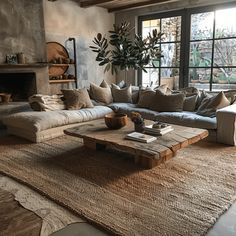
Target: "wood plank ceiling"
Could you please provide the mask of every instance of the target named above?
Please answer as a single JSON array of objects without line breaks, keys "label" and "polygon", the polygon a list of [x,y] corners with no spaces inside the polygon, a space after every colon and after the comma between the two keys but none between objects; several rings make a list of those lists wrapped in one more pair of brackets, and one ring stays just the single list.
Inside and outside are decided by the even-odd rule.
[{"label": "wood plank ceiling", "polygon": [[108,9],[108,12],[113,12],[125,10],[138,8],[141,7],[154,5],[164,3],[176,1],[178,0],[80,0],[79,3],[81,5],[79,6],[84,8],[94,6],[99,6]]}]

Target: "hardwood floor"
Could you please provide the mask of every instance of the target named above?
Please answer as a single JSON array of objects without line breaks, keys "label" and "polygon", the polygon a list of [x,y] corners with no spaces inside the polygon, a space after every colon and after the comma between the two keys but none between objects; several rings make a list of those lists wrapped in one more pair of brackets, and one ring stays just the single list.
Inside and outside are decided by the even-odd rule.
[{"label": "hardwood floor", "polygon": [[40,232],[42,223],[42,219],[33,212],[28,210],[24,208],[15,200],[13,195],[10,193],[4,190],[0,189],[0,235],[3,236],[36,236],[40,235]]}]

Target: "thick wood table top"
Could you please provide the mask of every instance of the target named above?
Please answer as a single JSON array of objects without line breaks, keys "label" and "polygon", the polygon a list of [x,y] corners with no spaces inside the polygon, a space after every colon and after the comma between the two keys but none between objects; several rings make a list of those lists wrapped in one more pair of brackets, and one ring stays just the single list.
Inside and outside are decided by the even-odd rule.
[{"label": "thick wood table top", "polygon": [[[77,127],[71,128],[64,131],[66,134],[82,138],[84,139],[84,143],[93,142],[98,144],[116,148],[122,151],[125,151],[136,156],[142,157],[154,160],[159,163],[160,163],[174,156],[177,150],[199,141],[200,140],[208,136],[208,131],[204,129],[195,128],[173,125],[174,130],[162,136],[157,136],[157,140],[149,143],[143,143],[135,141],[125,139],[126,134],[134,132],[134,124],[129,120],[127,126],[117,130],[112,130],[107,128],[105,124],[104,119],[100,119],[81,124]],[[148,125],[153,123],[153,121],[145,120],[145,124]]]}]

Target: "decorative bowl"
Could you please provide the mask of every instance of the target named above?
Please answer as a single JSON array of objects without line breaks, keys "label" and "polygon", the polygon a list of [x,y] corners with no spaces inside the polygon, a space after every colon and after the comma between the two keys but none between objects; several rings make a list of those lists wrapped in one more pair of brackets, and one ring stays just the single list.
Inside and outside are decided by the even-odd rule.
[{"label": "decorative bowl", "polygon": [[105,115],[105,123],[109,129],[119,129],[127,125],[128,119],[126,114],[118,113],[113,113]]}]

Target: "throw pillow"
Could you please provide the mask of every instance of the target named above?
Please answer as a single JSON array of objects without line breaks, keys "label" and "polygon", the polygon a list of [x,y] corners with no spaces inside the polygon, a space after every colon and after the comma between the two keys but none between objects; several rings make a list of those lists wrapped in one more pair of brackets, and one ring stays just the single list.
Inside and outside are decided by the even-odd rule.
[{"label": "throw pillow", "polygon": [[204,116],[213,117],[216,115],[216,110],[227,106],[230,105],[230,101],[228,100],[224,94],[224,92],[220,92],[219,94],[209,98],[205,98],[199,107],[196,114]]},{"label": "throw pillow", "polygon": [[224,91],[224,93],[227,98],[230,102],[232,104],[235,102],[236,98],[236,90],[227,90],[229,91]]},{"label": "throw pillow", "polygon": [[147,90],[141,90],[139,93],[139,100],[137,106],[140,107],[145,108],[149,108],[151,103],[153,100],[155,96],[156,92],[153,90],[149,89]]},{"label": "throw pillow", "polygon": [[167,95],[157,92],[153,98],[149,108],[152,110],[160,112],[174,112],[183,111],[183,107],[185,95],[183,93]]},{"label": "throw pillow", "polygon": [[69,110],[75,110],[83,108],[89,108],[93,107],[93,105],[91,101],[88,93],[86,89],[85,88],[83,89],[74,89],[70,90],[65,89],[61,90],[64,96],[65,100],[66,108]]},{"label": "throw pillow", "polygon": [[[112,103],[113,99],[112,98],[112,96],[111,90],[108,84],[108,87],[102,87],[95,85],[97,84],[91,83],[90,84],[90,97],[96,101],[101,103],[108,104]],[[104,80],[103,86],[106,86],[106,82]]]},{"label": "throw pillow", "polygon": [[105,88],[110,88],[109,84],[104,80],[103,80],[100,85],[100,87]]},{"label": "throw pillow", "polygon": [[195,111],[197,101],[198,97],[198,95],[193,95],[191,96],[185,97],[183,106],[183,110],[186,111]]},{"label": "throw pillow", "polygon": [[121,88],[118,86],[114,84],[112,84],[111,91],[112,91],[113,101],[116,102],[132,103],[132,95],[131,86],[125,87],[126,88]]}]

